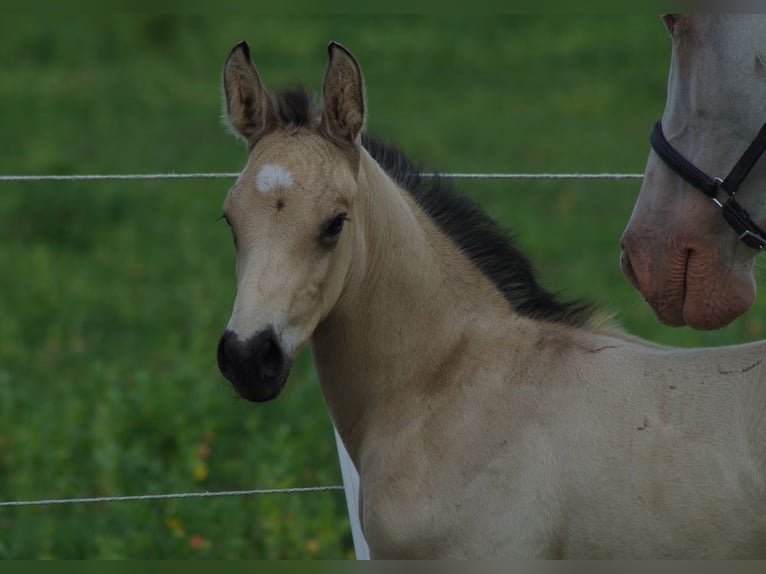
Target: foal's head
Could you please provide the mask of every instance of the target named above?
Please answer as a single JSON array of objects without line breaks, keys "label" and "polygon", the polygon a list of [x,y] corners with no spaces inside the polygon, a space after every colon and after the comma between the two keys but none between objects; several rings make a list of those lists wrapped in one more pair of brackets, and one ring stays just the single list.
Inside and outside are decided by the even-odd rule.
[{"label": "foal's head", "polygon": [[219,343],[217,356],[220,370],[246,400],[264,401],[277,397],[287,378],[293,357],[338,300],[350,266],[354,228],[354,209],[360,153],[360,135],[365,118],[362,76],[357,62],[345,48],[333,42],[329,47],[329,63],[324,77],[322,106],[288,91],[274,96],[264,89],[244,42],[234,47],[225,63],[223,73],[226,118],[233,131],[248,143],[248,161],[225,200],[222,213],[231,229],[236,249],[237,293],[231,318]]}]

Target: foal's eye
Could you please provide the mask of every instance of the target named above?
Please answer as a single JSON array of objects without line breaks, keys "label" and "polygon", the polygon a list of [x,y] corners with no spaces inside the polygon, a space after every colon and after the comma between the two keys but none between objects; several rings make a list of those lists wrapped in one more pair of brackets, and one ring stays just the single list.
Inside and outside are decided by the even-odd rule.
[{"label": "foal's eye", "polygon": [[326,242],[333,242],[337,240],[343,228],[344,224],[348,219],[347,213],[341,213],[332,218],[324,227],[322,233],[322,240]]},{"label": "foal's eye", "polygon": [[222,214],[219,219],[223,219],[229,228],[231,232],[235,248],[237,248],[237,240],[230,220],[226,214]]}]

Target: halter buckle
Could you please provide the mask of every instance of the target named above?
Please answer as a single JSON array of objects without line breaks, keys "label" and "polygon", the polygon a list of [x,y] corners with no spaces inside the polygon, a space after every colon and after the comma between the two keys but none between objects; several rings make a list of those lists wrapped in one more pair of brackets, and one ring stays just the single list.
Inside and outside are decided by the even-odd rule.
[{"label": "halter buckle", "polygon": [[738,236],[740,240],[750,247],[754,249],[761,250],[766,250],[766,238],[759,234],[750,230],[745,230]]},{"label": "halter buckle", "polygon": [[[761,128],[759,133],[725,179],[718,177],[712,178],[698,168],[675,149],[667,140],[662,130],[661,122],[657,121],[650,136],[650,142],[653,150],[668,167],[688,183],[705,194],[722,210],[723,217],[736,233],[740,240],[750,247],[761,250],[766,250],[766,231],[758,226],[743,207],[739,205],[735,198],[736,192],[742,182],[766,150],[766,122]],[[724,191],[728,198],[719,200],[719,190]]]}]

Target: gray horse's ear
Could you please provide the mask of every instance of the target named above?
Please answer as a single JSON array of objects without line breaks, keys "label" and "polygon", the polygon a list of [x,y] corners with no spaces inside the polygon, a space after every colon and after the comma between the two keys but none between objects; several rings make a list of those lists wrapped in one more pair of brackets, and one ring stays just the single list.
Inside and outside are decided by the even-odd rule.
[{"label": "gray horse's ear", "polygon": [[323,125],[332,136],[345,143],[358,143],[365,121],[365,107],[364,84],[360,66],[352,54],[344,46],[332,41],[328,46],[329,60],[323,83]]},{"label": "gray horse's ear", "polygon": [[240,42],[230,52],[225,62],[223,70],[224,110],[225,119],[233,132],[245,140],[251,147],[260,136],[270,128],[271,122],[273,105],[270,96],[263,86],[256,70],[251,60],[249,47],[246,42]]}]

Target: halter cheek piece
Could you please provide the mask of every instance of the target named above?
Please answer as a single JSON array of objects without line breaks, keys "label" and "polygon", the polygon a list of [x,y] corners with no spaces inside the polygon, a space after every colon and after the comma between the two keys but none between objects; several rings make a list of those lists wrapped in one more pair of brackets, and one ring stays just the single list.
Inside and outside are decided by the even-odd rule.
[{"label": "halter cheek piece", "polygon": [[[657,121],[650,137],[651,146],[661,159],[678,175],[691,185],[705,194],[722,210],[723,217],[747,246],[760,250],[766,249],[766,231],[760,227],[752,220],[747,212],[735,199],[736,192],[755,164],[766,149],[766,123],[760,130],[756,137],[724,180],[719,177],[712,178],[695,166],[675,149],[667,140],[662,131],[661,122]],[[718,199],[719,190],[723,190],[728,197],[722,201]]]}]

